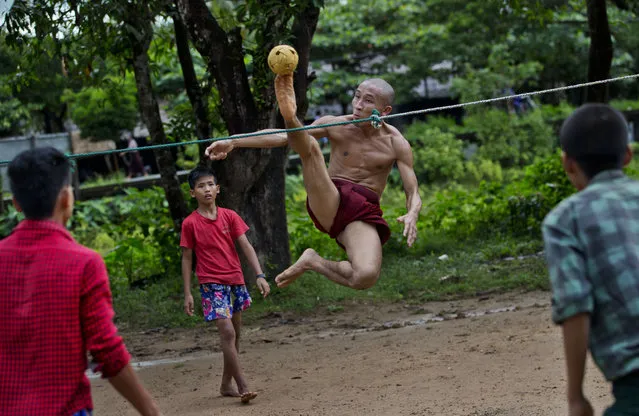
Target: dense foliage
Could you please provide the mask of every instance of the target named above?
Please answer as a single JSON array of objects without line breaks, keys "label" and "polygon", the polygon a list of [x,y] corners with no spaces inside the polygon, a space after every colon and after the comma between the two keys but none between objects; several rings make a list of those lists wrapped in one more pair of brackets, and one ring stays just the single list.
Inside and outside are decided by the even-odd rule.
[{"label": "dense foliage", "polygon": [[84,138],[90,138],[94,140],[118,140],[122,131],[127,130],[131,131],[135,126],[138,120],[138,107],[135,86],[130,76],[124,80],[108,78],[99,86],[86,87],[77,92],[66,91],[62,99],[69,104],[71,117],[80,129]]}]

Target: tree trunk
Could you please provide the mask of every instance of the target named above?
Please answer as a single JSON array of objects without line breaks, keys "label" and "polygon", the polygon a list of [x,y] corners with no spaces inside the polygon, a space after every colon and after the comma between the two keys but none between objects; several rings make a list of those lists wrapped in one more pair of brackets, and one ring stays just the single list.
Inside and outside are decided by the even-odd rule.
[{"label": "tree trunk", "polygon": [[320,9],[314,6],[312,1],[308,6],[301,14],[297,15],[293,23],[292,30],[294,40],[292,45],[298,53],[299,60],[297,69],[294,78],[294,83],[298,108],[297,114],[300,120],[304,120],[308,107],[307,90],[309,85],[316,77],[315,73],[308,74],[310,59],[310,53],[312,41],[317,25],[320,13]]},{"label": "tree trunk", "polygon": [[[613,48],[607,13],[605,0],[587,0],[587,5],[588,23],[590,34],[589,63],[588,66],[588,82],[606,79],[610,77],[610,72],[613,56]],[[609,87],[607,83],[603,83],[587,87],[586,94],[586,102],[597,102],[606,103],[609,99]]]},{"label": "tree trunk", "polygon": [[[211,131],[205,95],[200,86],[195,71],[191,54],[189,48],[188,30],[178,14],[174,13],[172,17],[174,22],[174,26],[177,50],[185,84],[185,88],[193,109],[196,125],[196,129],[198,140],[203,140],[208,139],[211,135]],[[200,164],[210,165],[209,159],[203,154],[209,143],[199,143],[199,154]]]},{"label": "tree trunk", "polygon": [[65,131],[64,122],[64,118],[66,114],[67,104],[63,103],[59,114],[48,106],[45,107],[42,111],[43,118],[44,124],[44,128],[45,134],[51,134]]},{"label": "tree trunk", "polygon": [[[148,52],[151,36],[151,28],[149,24],[139,29],[145,34],[140,38],[130,35],[133,52],[133,65],[137,88],[139,105],[143,120],[149,131],[151,139],[154,144],[161,144],[168,143],[163,126],[156,97],[153,91],[150,72]],[[181,226],[183,221],[189,213],[184,198],[177,176],[174,158],[168,149],[156,149],[154,151],[161,177],[161,183],[163,187],[177,235],[181,233]]]},{"label": "tree trunk", "polygon": [[44,132],[45,134],[49,134],[53,133],[53,119],[52,121],[53,116],[52,112],[47,108],[49,107],[45,107],[42,111],[43,116],[44,128]]},{"label": "tree trunk", "polygon": [[[272,277],[290,264],[290,255],[285,204],[285,167],[287,148],[272,149],[237,149],[225,160],[213,164],[220,181],[221,191],[218,204],[237,211],[251,228],[247,236],[255,248],[261,264],[268,276]],[[273,85],[257,90],[261,103],[259,110],[252,94],[245,65],[241,33],[238,27],[227,33],[220,27],[203,0],[177,0],[180,14],[189,31],[193,44],[207,62],[209,72],[214,78],[220,97],[221,113],[230,134],[249,132],[274,126],[275,120]],[[269,33],[277,33],[285,23],[276,19],[284,13],[271,13],[275,18]],[[264,80],[263,73],[269,69],[254,68],[253,79]],[[254,281],[254,274],[245,268],[246,281],[250,284]],[[268,52],[274,43],[261,45],[260,49]],[[264,62],[255,65],[266,67]]]},{"label": "tree trunk", "polygon": [[68,107],[67,103],[62,103],[59,115],[56,116],[56,121],[58,125],[59,130],[57,131],[62,132],[66,132],[65,122],[65,118],[67,113]]},{"label": "tree trunk", "polygon": [[177,0],[178,7],[183,21],[186,25],[196,48],[207,61],[210,73],[214,76],[220,96],[222,116],[225,121],[230,135],[257,130],[257,111],[251,91],[245,66],[241,33],[239,27],[227,34],[219,25],[210,12],[204,0]]}]

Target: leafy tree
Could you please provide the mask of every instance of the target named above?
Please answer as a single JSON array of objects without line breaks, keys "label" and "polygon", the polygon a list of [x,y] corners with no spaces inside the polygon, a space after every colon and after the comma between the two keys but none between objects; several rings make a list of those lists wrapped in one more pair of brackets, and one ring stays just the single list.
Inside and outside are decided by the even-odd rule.
[{"label": "leafy tree", "polygon": [[[6,21],[8,39],[15,46],[26,46],[40,53],[46,52],[42,48],[45,43],[52,45],[54,50],[64,57],[71,73],[84,72],[86,76],[100,81],[111,68],[109,63],[114,60],[125,72],[127,68],[132,70],[136,83],[139,109],[143,120],[149,130],[152,142],[156,144],[168,143],[161,119],[157,97],[154,91],[151,76],[151,66],[148,53],[153,34],[153,20],[168,4],[161,0],[149,2],[131,2],[120,0],[106,2],[49,0],[32,3],[26,0],[15,1]],[[158,148],[155,152],[161,176],[161,183],[164,190],[176,231],[181,230],[181,224],[188,212],[176,173],[175,160],[168,150]]]},{"label": "leafy tree", "polygon": [[31,120],[29,110],[16,98],[12,96],[12,92],[8,85],[8,80],[6,76],[0,76],[0,138],[10,136],[17,135],[25,131]]},{"label": "leafy tree", "polygon": [[99,86],[92,86],[86,87],[76,93],[69,91],[63,96],[63,100],[70,104],[72,120],[79,126],[83,137],[98,140],[117,140],[123,130],[132,130],[135,126],[138,119],[138,110],[135,85],[129,76],[125,80],[108,78]]},{"label": "leafy tree", "polygon": [[[500,77],[501,82],[488,92],[486,86],[480,92],[488,97],[500,94],[505,84],[517,92],[538,88],[549,88],[586,81],[591,44],[598,48],[593,53],[602,58],[598,42],[592,43],[588,15],[588,5],[603,3],[572,0],[443,0],[374,2],[367,0],[334,0],[328,2],[319,22],[313,50],[314,68],[330,68],[332,72],[319,72],[314,100],[338,100],[345,108],[350,100],[349,89],[366,76],[383,76],[396,87],[399,102],[413,99],[416,89],[428,76],[445,80],[451,75],[456,78],[492,78],[491,85]],[[607,7],[607,21],[615,49],[610,61],[591,59],[591,66],[603,63],[609,68],[608,74],[628,73],[637,58],[638,31],[635,23],[637,2],[620,0]],[[578,90],[562,94],[545,95],[539,99],[556,104],[567,97],[576,104],[584,99]],[[630,83],[609,86],[621,94],[628,94]],[[510,68],[494,67],[497,52],[500,64]],[[607,38],[598,30],[598,39]],[[449,66],[434,66],[445,61]],[[590,76],[601,80],[602,74]],[[521,75],[513,78],[508,73]]]},{"label": "leafy tree", "polygon": [[[0,72],[2,95],[2,110],[10,113],[2,124],[6,126],[11,125],[11,134],[22,133],[30,127],[49,133],[64,131],[64,123],[67,113],[67,106],[61,99],[62,92],[66,89],[77,89],[81,85],[65,76],[63,66],[63,59],[51,46],[51,41],[42,40],[43,47],[50,52],[32,50],[28,48],[17,50],[10,48],[7,44],[7,37],[4,30],[0,30]],[[16,125],[15,120],[21,120]]]}]

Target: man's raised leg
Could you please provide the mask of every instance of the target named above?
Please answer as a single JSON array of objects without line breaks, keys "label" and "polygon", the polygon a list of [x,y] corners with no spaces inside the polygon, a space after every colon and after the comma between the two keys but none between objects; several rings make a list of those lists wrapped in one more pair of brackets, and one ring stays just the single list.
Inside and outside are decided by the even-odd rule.
[{"label": "man's raised leg", "polygon": [[[325,163],[324,156],[316,139],[304,131],[287,132],[288,141],[292,149],[300,155],[303,177],[309,205],[318,221],[325,230],[330,230],[339,206],[340,196],[328,173]],[[293,83],[293,75],[282,76],[278,75],[275,80],[275,90],[279,107],[287,128],[294,128],[303,127],[296,114],[297,108]]]},{"label": "man's raised leg", "polygon": [[325,276],[330,280],[338,284],[355,289],[367,289],[373,286],[379,277],[382,263],[382,244],[375,226],[357,221],[348,225],[344,231],[338,236],[338,240],[344,245],[349,260],[337,262],[324,259],[318,253],[311,249],[307,249],[293,265],[276,277],[275,281],[280,288],[290,284],[306,271],[314,271]]}]

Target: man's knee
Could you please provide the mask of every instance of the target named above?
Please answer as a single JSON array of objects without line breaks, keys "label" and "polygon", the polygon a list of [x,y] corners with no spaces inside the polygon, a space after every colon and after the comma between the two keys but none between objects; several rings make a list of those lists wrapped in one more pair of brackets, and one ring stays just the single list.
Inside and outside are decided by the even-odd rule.
[{"label": "man's knee", "polygon": [[353,277],[351,281],[351,288],[358,290],[363,290],[368,289],[374,286],[378,279],[380,274],[380,269],[372,267],[367,267],[355,271]]},{"label": "man's knee", "polygon": [[300,145],[301,149],[297,152],[300,156],[303,163],[314,159],[319,159],[323,160],[324,156],[318,142],[311,136],[307,136],[307,141],[302,145]]}]

